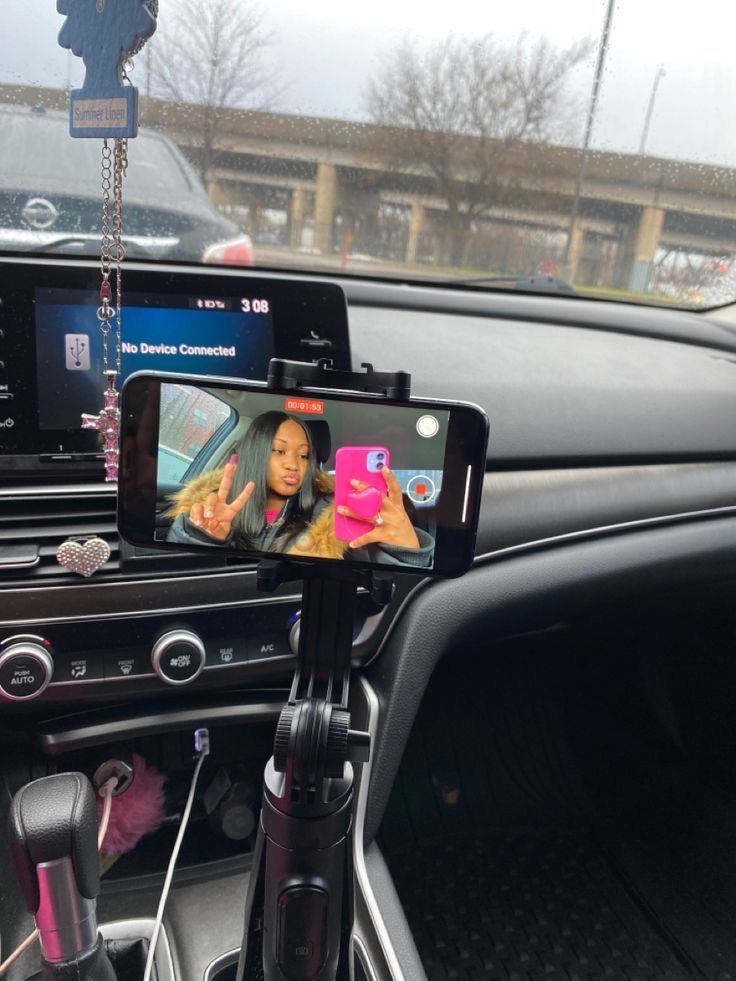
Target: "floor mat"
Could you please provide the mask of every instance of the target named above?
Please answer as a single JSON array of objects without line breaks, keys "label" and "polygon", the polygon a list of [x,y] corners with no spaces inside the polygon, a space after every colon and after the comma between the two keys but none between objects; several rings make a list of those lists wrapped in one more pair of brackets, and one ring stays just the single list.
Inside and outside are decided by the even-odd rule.
[{"label": "floor mat", "polygon": [[391,860],[391,868],[430,981],[492,979],[509,981],[617,978],[626,979],[687,979],[697,973],[651,924],[626,891],[593,841],[583,836],[560,833],[528,833],[475,836],[466,835],[448,836],[437,843],[418,846]]},{"label": "floor mat", "polygon": [[696,978],[733,981],[736,970],[736,806],[715,799],[688,768],[686,755],[653,720],[649,705],[635,705],[638,680],[618,661],[609,678],[600,664],[589,672],[564,637],[545,641],[544,650],[517,644],[511,658],[450,658],[437,669],[410,736],[379,837],[430,981],[528,981],[538,979],[635,981]]}]

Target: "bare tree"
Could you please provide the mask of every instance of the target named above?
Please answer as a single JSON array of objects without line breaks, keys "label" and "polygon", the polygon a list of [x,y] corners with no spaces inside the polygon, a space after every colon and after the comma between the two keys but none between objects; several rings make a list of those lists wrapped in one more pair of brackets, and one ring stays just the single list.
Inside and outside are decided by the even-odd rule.
[{"label": "bare tree", "polygon": [[264,26],[265,10],[247,0],[176,0],[169,5],[168,15],[161,15],[159,30],[152,43],[151,81],[156,95],[181,103],[193,103],[200,107],[201,115],[199,169],[206,184],[210,178],[218,141],[228,109],[235,107],[263,110],[273,107],[283,90],[278,78],[278,69],[268,62],[266,55],[274,39]]},{"label": "bare tree", "polygon": [[387,56],[379,73],[369,83],[365,105],[373,122],[387,127],[387,144],[398,166],[430,178],[431,190],[446,203],[450,237],[448,257],[454,264],[462,263],[472,222],[487,213],[509,183],[508,168],[533,146],[560,138],[569,122],[569,107],[565,103],[565,86],[572,69],[583,60],[591,47],[586,39],[563,49],[554,49],[544,38],[530,44],[525,36],[509,47],[489,35],[477,39],[453,35],[423,50],[409,37]]}]

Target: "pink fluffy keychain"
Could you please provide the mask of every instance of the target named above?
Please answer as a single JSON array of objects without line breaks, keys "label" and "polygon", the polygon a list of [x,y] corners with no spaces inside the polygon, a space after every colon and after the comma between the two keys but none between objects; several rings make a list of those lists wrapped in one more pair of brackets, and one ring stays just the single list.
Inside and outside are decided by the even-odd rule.
[{"label": "pink fluffy keychain", "polygon": [[[154,832],[161,826],[165,818],[165,798],[164,791],[165,775],[154,767],[148,765],[139,754],[133,753],[132,760],[133,778],[128,788],[120,795],[112,798],[110,816],[106,834],[100,850],[102,856],[109,860],[104,864],[108,867],[116,857],[133,849],[144,835]],[[102,799],[97,799],[98,821],[104,807]]]}]

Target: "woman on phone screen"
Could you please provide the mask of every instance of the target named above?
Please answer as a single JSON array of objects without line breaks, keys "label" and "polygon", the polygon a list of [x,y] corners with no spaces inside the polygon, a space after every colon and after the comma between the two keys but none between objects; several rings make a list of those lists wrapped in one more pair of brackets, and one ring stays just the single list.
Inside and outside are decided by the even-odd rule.
[{"label": "woman on phone screen", "polygon": [[[303,557],[347,558],[427,568],[432,564],[434,541],[428,533],[413,526],[405,506],[399,483],[387,467],[382,470],[388,488],[378,513],[368,520],[341,506],[339,513],[363,522],[366,532],[347,544],[336,537],[334,527],[333,479],[318,468],[309,430],[296,416],[272,410],[256,417],[248,429],[238,450],[224,467],[196,477],[172,497],[172,506],[166,514],[174,519],[166,540],[183,544],[219,543],[246,550],[282,553]],[[357,492],[365,488],[358,480],[352,482]]]}]

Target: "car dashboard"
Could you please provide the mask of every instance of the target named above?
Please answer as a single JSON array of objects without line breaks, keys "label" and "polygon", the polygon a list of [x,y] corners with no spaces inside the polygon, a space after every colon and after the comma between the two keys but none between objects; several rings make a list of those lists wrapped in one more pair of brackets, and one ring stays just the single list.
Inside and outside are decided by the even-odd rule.
[{"label": "car dashboard", "polygon": [[[297,344],[276,349],[283,356],[326,356],[411,372],[415,396],[470,401],[482,406],[490,418],[490,440],[474,566],[462,579],[441,582],[399,574],[392,602],[378,612],[363,593],[353,647],[352,707],[356,723],[372,732],[372,755],[361,771],[356,810],[356,946],[365,978],[415,979],[425,976],[391,879],[376,843],[423,697],[440,662],[463,666],[463,651],[490,651],[521,637],[553,635],[568,624],[615,621],[628,608],[641,617],[696,598],[701,619],[723,625],[736,548],[736,333],[696,314],[585,299],[335,278],[347,296],[349,346],[302,328]],[[46,643],[54,666],[32,698],[0,697],[0,751],[8,793],[33,776],[76,768],[88,771],[121,743],[146,753],[177,780],[191,758],[187,740],[198,723],[210,725],[220,768],[245,772],[244,782],[256,789],[273,730],[295,667],[294,627],[300,606],[299,583],[289,583],[267,596],[257,590],[255,565],[205,556],[134,549],[116,536],[114,487],[105,483],[93,450],[28,453],[18,444],[6,453],[0,496],[0,652],[28,634]],[[240,921],[229,910],[244,892],[250,843],[218,834],[216,816],[202,814],[202,843],[189,854],[168,927],[182,978],[214,977],[239,943]],[[0,345],[16,348],[33,342],[32,310],[16,298],[24,283],[93,282],[97,267],[84,261],[0,260]],[[209,274],[220,295],[239,296],[253,277],[294,288],[308,278],[255,271],[224,272],[130,263],[129,280],[157,295],[196,279],[199,296]],[[120,861],[100,905],[111,922],[151,908],[162,859],[146,849]],[[157,637],[172,630],[187,630],[204,641],[206,667],[190,684],[174,686],[160,676],[150,658]],[[100,536],[111,546],[111,558],[88,580],[58,566],[55,552],[64,539]],[[2,941],[9,950],[27,927],[11,888],[0,895],[0,920],[11,925]],[[8,855],[0,847],[0,880],[9,882]],[[316,351],[308,339],[330,345]]]}]

